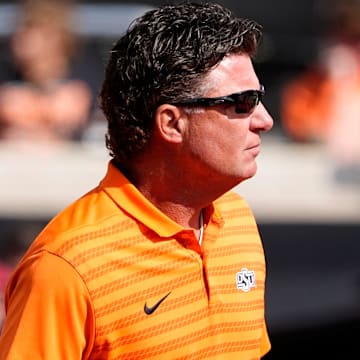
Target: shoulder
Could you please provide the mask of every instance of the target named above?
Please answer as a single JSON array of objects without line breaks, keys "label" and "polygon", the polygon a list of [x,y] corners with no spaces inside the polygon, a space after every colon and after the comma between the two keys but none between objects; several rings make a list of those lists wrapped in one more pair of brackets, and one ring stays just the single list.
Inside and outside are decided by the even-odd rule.
[{"label": "shoulder", "polygon": [[[26,256],[32,256],[37,253],[42,251],[46,251],[63,259],[72,265],[78,271],[82,271],[79,267],[88,265],[88,260],[96,258],[100,253],[111,252],[117,241],[119,241],[119,234],[130,236],[139,231],[137,222],[113,202],[111,198],[100,188],[95,188],[66,208],[51,220],[34,241],[27,253]],[[84,272],[88,269],[82,269]]]},{"label": "shoulder", "polygon": [[214,203],[216,207],[223,211],[235,211],[244,213],[245,212],[249,214],[249,215],[252,214],[249,206],[245,199],[233,190],[232,190],[228,192],[227,192],[217,199]]},{"label": "shoulder", "polygon": [[[39,251],[23,258],[19,263],[9,281],[9,291],[11,292],[14,285],[26,293],[33,291],[46,291],[48,297],[51,297],[51,292],[57,292],[58,288],[62,294],[76,285],[76,288],[83,285],[83,283],[76,272],[71,265],[62,258],[45,250],[43,251]],[[85,286],[82,290],[86,291]]]},{"label": "shoulder", "polygon": [[253,212],[244,198],[234,191],[233,190],[226,193],[215,201],[214,204],[216,209],[219,213],[224,222],[226,227],[228,228],[233,226],[237,227],[241,226],[242,228],[246,227],[253,230],[250,230],[257,232],[257,226],[255,218]]}]

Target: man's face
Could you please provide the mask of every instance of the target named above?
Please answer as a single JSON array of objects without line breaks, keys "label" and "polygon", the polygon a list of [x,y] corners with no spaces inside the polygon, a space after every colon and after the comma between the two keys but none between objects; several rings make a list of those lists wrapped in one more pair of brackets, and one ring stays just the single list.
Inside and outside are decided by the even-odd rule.
[{"label": "man's face", "polygon": [[[233,187],[240,182],[255,175],[257,168],[255,160],[260,150],[260,133],[268,131],[273,127],[273,120],[261,102],[251,114],[237,114],[233,104],[226,104],[213,107],[200,107],[198,111],[190,111],[189,115],[187,139],[187,147],[190,152],[193,168],[195,159],[196,163],[194,175],[211,177],[211,181],[218,181]],[[219,97],[247,90],[260,90],[260,84],[254,70],[250,57],[243,54],[227,56],[216,68],[209,73],[206,79],[209,85],[209,89],[203,97]]]}]

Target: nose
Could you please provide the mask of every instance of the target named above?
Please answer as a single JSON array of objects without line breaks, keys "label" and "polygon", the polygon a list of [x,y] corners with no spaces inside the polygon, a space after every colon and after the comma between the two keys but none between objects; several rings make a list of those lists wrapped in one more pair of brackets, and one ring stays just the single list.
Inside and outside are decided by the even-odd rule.
[{"label": "nose", "polygon": [[252,115],[251,122],[250,124],[251,130],[257,131],[261,131],[266,132],[270,131],[273,126],[273,119],[261,101],[258,106],[256,108]]}]

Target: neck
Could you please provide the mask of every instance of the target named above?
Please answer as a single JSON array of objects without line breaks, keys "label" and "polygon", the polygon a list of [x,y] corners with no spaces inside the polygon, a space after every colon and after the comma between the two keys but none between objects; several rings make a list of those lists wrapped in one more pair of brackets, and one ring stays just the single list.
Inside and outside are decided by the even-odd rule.
[{"label": "neck", "polygon": [[151,187],[145,186],[139,186],[138,188],[143,195],[164,213],[176,222],[186,228],[199,229],[199,220],[200,214],[203,208],[209,205],[210,202],[205,204],[202,202],[193,201],[197,199],[190,199],[185,195],[181,193],[181,187],[175,192],[169,192],[171,191],[157,193],[156,191],[151,191]]},{"label": "neck", "polygon": [[142,164],[138,161],[135,161],[137,167],[120,168],[124,174],[138,189],[144,196],[166,215],[176,222],[184,227],[193,229],[196,231],[200,230],[199,220],[202,209],[208,206],[217,196],[208,191],[204,191],[202,186],[196,185],[191,181],[186,181],[187,177],[185,174],[170,170],[172,166],[161,166],[158,162],[152,166]]},{"label": "neck", "polygon": [[235,184],[230,183],[230,179],[225,181],[223,177],[219,176],[219,178],[213,177],[209,182],[209,173],[204,174],[200,171],[192,170],[193,162],[185,160],[182,152],[178,154],[170,148],[164,146],[148,148],[141,154],[132,159],[122,169],[127,177],[138,189],[146,198],[165,214],[183,227],[199,230],[199,219],[201,210],[210,205],[213,201],[232,188]]}]

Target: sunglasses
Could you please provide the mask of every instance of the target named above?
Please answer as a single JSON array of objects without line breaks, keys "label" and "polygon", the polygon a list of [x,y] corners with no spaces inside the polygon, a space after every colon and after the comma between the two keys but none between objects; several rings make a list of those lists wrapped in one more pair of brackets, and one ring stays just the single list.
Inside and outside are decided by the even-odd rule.
[{"label": "sunglasses", "polygon": [[193,106],[195,105],[200,106],[209,107],[226,104],[235,104],[235,112],[239,114],[249,114],[253,112],[256,107],[260,102],[265,94],[265,89],[263,85],[260,85],[260,90],[247,90],[242,92],[236,93],[221,97],[207,98],[199,98],[189,99],[177,102],[170,103],[173,105],[188,105]]}]

